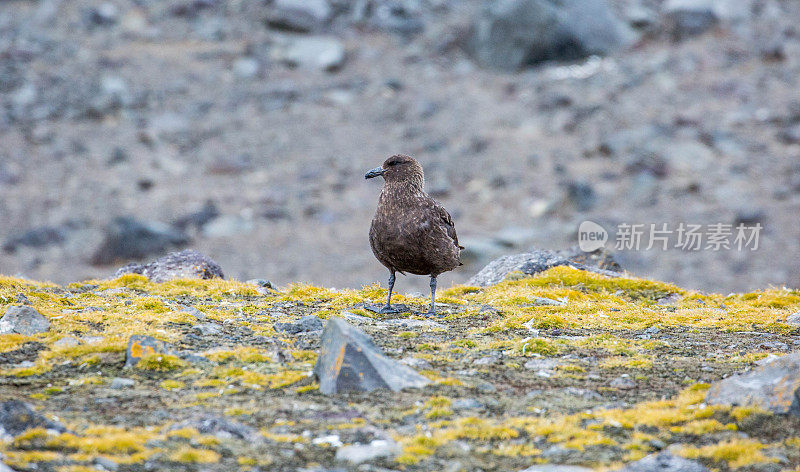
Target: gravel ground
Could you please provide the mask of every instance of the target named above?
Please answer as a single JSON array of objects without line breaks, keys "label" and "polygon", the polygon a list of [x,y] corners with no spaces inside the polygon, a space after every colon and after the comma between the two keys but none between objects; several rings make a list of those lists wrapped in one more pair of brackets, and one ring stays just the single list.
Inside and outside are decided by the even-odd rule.
[{"label": "gravel ground", "polygon": [[[288,33],[264,24],[274,4],[237,1],[117,1],[102,4],[86,1],[7,1],[0,3],[0,239],[0,272],[62,282],[109,275],[126,260],[92,265],[107,226],[119,216],[171,224],[213,202],[219,214],[204,225],[188,225],[189,246],[211,256],[235,279],[267,278],[279,286],[301,281],[348,288],[385,280],[386,275],[369,250],[366,236],[380,186],[363,180],[363,173],[398,151],[416,156],[426,168],[427,188],[450,210],[467,251],[465,266],[441,278],[440,287],[465,281],[494,256],[535,247],[559,249],[575,244],[578,224],[588,218],[610,229],[621,223],[760,223],[764,228],[757,251],[627,251],[617,254],[622,266],[635,273],[695,288],[728,292],[773,285],[799,286],[800,102],[797,94],[800,71],[800,7],[795,1],[759,0],[741,18],[725,20],[704,34],[676,42],[666,31],[660,2],[614,1],[613,6],[622,19],[643,7],[652,21],[629,47],[606,56],[570,63],[548,63],[516,73],[479,69],[461,48],[481,1],[408,1],[414,19],[391,27],[376,20],[355,22],[345,13],[307,33]],[[314,53],[324,49],[333,65],[292,67],[286,63],[297,38],[319,38]],[[12,243],[20,234],[45,227],[42,246]],[[397,289],[427,291],[425,278],[401,278]],[[333,12],[349,8],[349,1],[336,1]]]}]

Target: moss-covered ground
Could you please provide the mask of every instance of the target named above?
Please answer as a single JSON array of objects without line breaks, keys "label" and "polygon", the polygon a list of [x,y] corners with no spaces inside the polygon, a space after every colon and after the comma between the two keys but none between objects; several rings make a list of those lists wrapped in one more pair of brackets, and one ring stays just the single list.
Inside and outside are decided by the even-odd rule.
[{"label": "moss-covered ground", "polygon": [[[721,295],[692,292],[664,283],[628,277],[614,279],[561,266],[534,277],[511,275],[505,282],[489,288],[458,286],[441,291],[438,323],[397,325],[390,318],[421,318],[416,314],[378,315],[362,307],[383,302],[386,292],[378,286],[338,291],[299,285],[265,293],[257,287],[234,281],[181,280],[156,285],[137,275],[59,286],[0,276],[0,312],[25,300],[51,321],[49,332],[32,336],[0,335],[0,400],[23,398],[43,414],[59,419],[69,430],[61,434],[34,429],[0,443],[3,460],[20,471],[96,471],[99,457],[115,461],[121,471],[166,470],[290,470],[354,466],[333,461],[338,444],[366,443],[382,434],[394,438],[403,450],[396,458],[376,460],[358,470],[516,471],[543,462],[578,464],[605,471],[665,448],[718,470],[800,470],[800,420],[747,408],[711,407],[704,402],[707,384],[754,366],[760,358],[800,348],[798,327],[786,323],[787,316],[800,310],[800,291],[775,288],[748,294]],[[319,347],[319,334],[291,335],[274,331],[273,324],[314,314],[326,319],[345,310],[370,319],[355,322],[393,359],[418,358],[415,368],[434,381],[424,389],[394,393],[386,391],[323,396],[310,375]],[[150,335],[208,359],[193,363],[175,356],[152,356],[133,368],[124,368],[126,341],[133,333]],[[199,433],[189,420],[208,415],[222,416],[252,428],[258,439]],[[394,300],[424,312],[426,300],[397,295]],[[134,386],[111,389],[115,377],[134,379]],[[202,334],[202,323],[216,323],[220,332]]]}]

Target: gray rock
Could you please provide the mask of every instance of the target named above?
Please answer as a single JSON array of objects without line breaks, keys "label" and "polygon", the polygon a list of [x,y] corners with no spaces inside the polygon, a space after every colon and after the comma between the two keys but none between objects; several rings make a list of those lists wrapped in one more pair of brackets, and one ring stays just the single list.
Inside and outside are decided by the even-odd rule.
[{"label": "gray rock", "polygon": [[786,320],[787,323],[795,325],[800,325],[800,312],[797,312],[793,314],[788,316]]},{"label": "gray rock", "polygon": [[718,23],[719,19],[715,11],[713,0],[668,0],[663,6],[663,12],[668,28],[675,39],[680,39],[701,34],[707,31]]},{"label": "gray rock", "polygon": [[345,311],[341,312],[341,317],[351,322],[362,323],[367,323],[375,321],[371,318]]},{"label": "gray rock", "polygon": [[367,335],[340,318],[333,318],[328,321],[322,336],[320,354],[313,371],[319,380],[319,388],[321,392],[328,395],[348,391],[369,391],[379,388],[386,388],[396,391],[409,387],[422,387],[430,383],[428,379],[420,375],[408,367],[384,356]]},{"label": "gray rock", "polygon": [[478,409],[485,408],[483,404],[477,400],[473,398],[466,398],[464,399],[459,399],[452,402],[452,408],[455,410],[463,410]]},{"label": "gray rock", "polygon": [[272,284],[269,280],[263,279],[251,279],[244,282],[246,283],[256,285],[263,288],[274,289],[274,288]]},{"label": "gray rock", "polygon": [[566,195],[567,201],[573,205],[578,212],[586,212],[594,208],[597,202],[596,194],[591,184],[587,182],[574,181],[566,183]]},{"label": "gray rock", "polygon": [[391,458],[397,455],[400,451],[399,445],[394,441],[390,439],[376,439],[365,445],[351,445],[342,447],[337,450],[335,457],[336,461],[348,462],[352,464],[359,464],[381,458]]},{"label": "gray rock", "polygon": [[481,357],[473,361],[472,365],[480,366],[484,366],[493,365],[500,361],[500,354],[494,354],[487,356]]},{"label": "gray rock", "polygon": [[632,34],[628,26],[617,18],[605,0],[566,0],[557,2],[552,0],[495,0],[488,3],[473,27],[472,34],[465,47],[481,66],[513,71],[529,65],[548,60],[571,60],[592,55],[605,55],[628,44],[632,39]]},{"label": "gray rock", "polygon": [[120,260],[131,259],[140,259],[155,254],[162,253],[173,247],[185,245],[190,241],[185,233],[165,224],[153,222],[144,222],[128,217],[120,217],[115,219],[107,229],[104,241],[92,256],[92,263],[96,265],[106,265]]},{"label": "gray rock", "polygon": [[399,362],[412,368],[424,370],[432,369],[431,364],[427,360],[413,357],[411,356],[407,356],[399,361]]},{"label": "gray rock", "polygon": [[106,26],[115,24],[118,20],[119,13],[117,7],[111,3],[103,3],[93,8],[89,11],[89,20],[96,25]]},{"label": "gray rock", "polygon": [[563,362],[557,359],[551,358],[535,358],[529,360],[525,362],[524,367],[530,370],[553,370],[557,367],[563,363]]},{"label": "gray rock", "polygon": [[86,344],[97,344],[103,342],[106,338],[102,336],[85,336],[81,338],[81,342],[85,343]]},{"label": "gray rock", "polygon": [[787,127],[780,131],[777,136],[783,143],[788,144],[800,144],[800,124]]},{"label": "gray rock", "polygon": [[116,377],[112,379],[110,386],[111,389],[124,389],[132,387],[135,385],[135,381],[133,379]]},{"label": "gray rock", "polygon": [[707,395],[707,402],[711,404],[734,405],[750,405],[759,407],[776,413],[800,416],[800,353],[796,352],[779,357],[768,363],[759,366],[745,374],[735,375],[712,384]]},{"label": "gray rock", "polygon": [[129,338],[126,353],[126,358],[125,367],[132,367],[138,364],[139,360],[146,355],[157,354],[173,354],[170,346],[165,342],[149,336],[143,335],[134,335]]},{"label": "gray rock", "polygon": [[70,336],[66,336],[61,338],[57,341],[53,343],[53,347],[63,348],[74,347],[80,344],[79,340],[77,338]]},{"label": "gray rock", "polygon": [[207,415],[201,417],[176,423],[169,427],[168,431],[178,430],[189,427],[197,429],[197,431],[203,434],[212,434],[221,437],[231,437],[251,441],[257,440],[258,433],[251,427],[226,418],[218,416]]},{"label": "gray rock", "polygon": [[0,472],[17,472],[13,469],[12,469],[4,463],[2,462],[0,462]]},{"label": "gray rock", "polygon": [[422,17],[422,13],[418,7],[418,2],[411,1],[391,0],[382,0],[375,3],[368,22],[373,27],[382,30],[405,34],[411,34],[421,32],[424,28],[424,23]]},{"label": "gray rock", "polygon": [[648,30],[652,28],[657,22],[658,18],[656,12],[652,9],[644,5],[634,2],[625,9],[625,16],[631,26],[637,29]]},{"label": "gray rock", "polygon": [[[601,269],[573,261],[563,255],[556,252],[544,250],[535,250],[535,252],[504,256],[493,261],[487,265],[467,282],[468,284],[484,287],[499,283],[511,272],[520,271],[527,275],[531,275],[542,272],[553,267],[564,265],[613,277],[619,277],[618,273],[611,270]],[[585,262],[594,263],[588,256],[584,256]],[[602,263],[609,267],[613,267],[607,262]]]},{"label": "gray rock", "polygon": [[561,306],[565,305],[565,302],[544,297],[539,297],[533,296],[528,298],[528,304],[534,306]]},{"label": "gray rock", "polygon": [[207,322],[209,323],[202,323],[194,325],[193,328],[196,331],[201,335],[206,336],[216,335],[221,333],[222,329],[219,324],[215,323]]},{"label": "gray rock", "polygon": [[267,25],[275,29],[298,32],[309,32],[319,29],[327,23],[332,18],[332,9],[327,0],[277,0],[272,3],[271,9],[268,13],[266,20]]},{"label": "gray rock", "polygon": [[708,472],[709,469],[696,461],[687,459],[674,455],[667,451],[649,455],[638,461],[627,464],[624,468],[617,470],[620,472]]},{"label": "gray rock", "polygon": [[201,209],[178,218],[173,222],[173,226],[183,231],[190,227],[193,227],[202,230],[204,226],[219,216],[220,214],[219,210],[213,200],[207,200]]},{"label": "gray rock", "polygon": [[37,412],[28,404],[18,400],[11,400],[0,403],[0,438],[13,437],[31,428],[43,428],[60,432],[66,431],[65,427],[56,421],[52,421]]},{"label": "gray rock", "polygon": [[114,275],[115,278],[128,273],[134,273],[143,275],[154,282],[163,282],[175,279],[188,278],[207,279],[224,277],[221,267],[215,262],[206,256],[194,250],[185,250],[174,252],[161,257],[150,263],[144,264],[131,263],[117,270]]},{"label": "gray rock", "polygon": [[41,333],[48,331],[50,324],[46,318],[33,308],[29,306],[20,306],[12,305],[7,308],[5,314],[0,320],[0,334],[8,334],[15,333],[29,336],[34,334]]},{"label": "gray rock", "polygon": [[116,462],[108,458],[100,456],[100,457],[95,458],[94,462],[96,466],[98,466],[104,470],[112,472],[118,470],[119,466]]},{"label": "gray rock", "polygon": [[290,38],[281,44],[277,44],[273,52],[273,58],[294,67],[327,71],[333,71],[341,67],[345,60],[345,48],[341,41],[333,37],[319,36],[311,37],[296,37]]},{"label": "gray rock", "polygon": [[114,76],[103,76],[94,88],[94,93],[84,104],[86,108],[83,110],[82,114],[90,118],[100,118],[111,112],[134,105],[134,98],[130,90],[126,81],[120,77]]},{"label": "gray rock", "polygon": [[275,330],[290,334],[307,333],[305,332],[321,331],[324,326],[322,321],[319,317],[312,315],[308,315],[295,322],[287,323],[275,323],[273,326]]},{"label": "gray rock", "polygon": [[190,306],[181,305],[181,311],[189,314],[195,317],[197,320],[202,321],[206,320],[206,316],[203,312],[198,309],[194,307]]},{"label": "gray rock", "polygon": [[610,387],[617,388],[621,390],[626,390],[635,389],[636,385],[635,381],[631,378],[629,374],[623,374],[618,377],[612,380],[609,384]]},{"label": "gray rock", "polygon": [[66,227],[58,226],[41,226],[43,227],[34,228],[9,238],[3,243],[2,249],[6,252],[13,253],[21,246],[37,248],[42,248],[63,243],[67,237]]}]

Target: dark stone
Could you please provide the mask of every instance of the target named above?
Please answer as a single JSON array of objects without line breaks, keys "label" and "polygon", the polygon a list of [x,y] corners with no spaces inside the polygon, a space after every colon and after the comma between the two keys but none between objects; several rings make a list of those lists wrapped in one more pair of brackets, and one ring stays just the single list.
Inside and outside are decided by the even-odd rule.
[{"label": "dark stone", "polygon": [[593,272],[612,277],[618,277],[620,274],[612,269],[593,267],[585,263],[595,260],[607,267],[619,267],[604,250],[600,249],[598,255],[592,256],[584,256],[583,263],[572,261],[570,257],[579,258],[579,254],[566,252],[562,255],[557,252],[545,250],[537,250],[533,252],[500,257],[487,265],[467,282],[469,285],[488,286],[496,284],[504,280],[509,273],[518,271],[528,275],[533,275],[557,266],[568,266],[578,269]]},{"label": "dark stone", "polygon": [[800,144],[800,124],[787,127],[778,133],[778,139],[785,144],[791,145],[792,144]]},{"label": "dark stone", "polygon": [[117,217],[107,230],[104,241],[94,254],[91,261],[94,265],[107,265],[119,260],[132,259],[140,259],[155,254],[162,253],[173,247],[185,245],[189,243],[189,237],[181,231],[170,226],[153,222],[142,222],[129,217]]},{"label": "dark stone", "polygon": [[566,184],[567,196],[568,201],[574,205],[577,210],[583,212],[591,210],[596,204],[596,194],[591,184],[584,182],[570,182]]},{"label": "dark stone", "polygon": [[326,0],[276,0],[267,15],[266,20],[267,25],[275,29],[296,32],[301,32],[305,33],[320,29],[331,19],[332,13],[330,6]]},{"label": "dark stone", "polygon": [[792,353],[780,357],[760,366],[745,374],[735,375],[712,384],[707,395],[707,403],[712,404],[723,405],[756,406],[774,413],[785,414],[800,416],[800,353]]},{"label": "dark stone", "polygon": [[173,226],[183,231],[190,227],[193,227],[200,230],[208,223],[220,215],[218,208],[212,200],[207,200],[204,205],[200,210],[181,217],[177,219],[173,222]]},{"label": "dark stone", "polygon": [[0,334],[8,334],[15,333],[29,336],[34,334],[46,332],[49,328],[50,324],[48,320],[36,310],[29,306],[9,306],[6,310],[4,315],[0,320]]},{"label": "dark stone", "polygon": [[129,273],[134,273],[143,275],[153,282],[163,282],[175,279],[188,278],[210,279],[215,278],[225,278],[221,267],[211,259],[194,250],[185,250],[174,252],[146,264],[131,263],[115,271],[114,278]]},{"label": "dark stone", "polygon": [[576,262],[585,266],[619,273],[624,270],[615,259],[611,252],[603,248],[598,249],[590,252],[583,251],[577,246],[562,250],[556,251],[556,253],[572,262]]},{"label": "dark stone", "polygon": [[42,248],[53,245],[63,243],[66,239],[66,231],[64,227],[44,226],[32,229],[18,235],[10,237],[3,245],[3,250],[8,253],[13,253],[17,250],[19,246],[24,246],[38,248]]},{"label": "dark stone", "polygon": [[736,212],[736,215],[733,224],[734,231],[740,224],[749,227],[758,224],[762,224],[762,227],[766,219],[766,214],[764,210],[759,208],[745,208]]},{"label": "dark stone", "polygon": [[674,455],[666,451],[655,454],[651,454],[638,461],[627,464],[624,468],[618,470],[618,472],[708,472],[709,469],[696,461],[687,459]]},{"label": "dark stone", "polygon": [[48,419],[34,410],[30,405],[18,400],[11,400],[0,403],[0,438],[7,436],[15,436],[31,428],[43,428],[60,432],[66,431],[65,427],[59,423]]},{"label": "dark stone", "polygon": [[[396,304],[398,303],[392,305],[392,313],[398,314],[401,313],[410,313],[411,311],[410,307],[405,304]],[[365,304],[363,309],[376,313],[381,313],[384,308],[384,305],[371,305]]]},{"label": "dark stone", "polygon": [[313,315],[308,315],[301,318],[299,321],[290,323],[275,323],[273,326],[276,331],[281,331],[290,334],[295,334],[322,330],[324,326],[321,319]]},{"label": "dark stone", "polygon": [[333,318],[328,321],[322,336],[320,355],[313,370],[319,381],[320,391],[326,395],[351,391],[371,391],[378,388],[388,388],[395,392],[407,387],[418,388],[423,387],[431,382],[410,368],[384,356],[367,335],[340,318]]},{"label": "dark stone", "polygon": [[495,0],[488,3],[472,28],[472,34],[466,45],[467,51],[483,66],[512,71],[547,60],[572,60],[593,55],[605,55],[630,43],[632,33],[627,25],[616,17],[606,0]]},{"label": "dark stone", "polygon": [[668,29],[671,33],[674,39],[678,40],[704,33],[713,27],[720,21],[714,9],[713,2],[709,0],[668,0],[664,6],[664,13]]},{"label": "dark stone", "polygon": [[246,281],[246,283],[256,285],[260,287],[270,289],[274,289],[274,288],[270,281],[265,279],[251,279]]},{"label": "dark stone", "polygon": [[202,10],[214,7],[221,2],[218,0],[189,0],[176,5],[171,8],[171,12],[173,16],[192,18],[198,15]]},{"label": "dark stone", "polygon": [[112,151],[107,163],[109,166],[113,166],[128,160],[128,154],[124,148],[119,147],[115,147]]},{"label": "dark stone", "polygon": [[129,338],[126,353],[126,358],[125,367],[132,367],[136,366],[141,358],[147,355],[158,354],[173,354],[170,346],[165,342],[149,336],[143,335],[133,335]]},{"label": "dark stone", "polygon": [[95,25],[102,26],[107,26],[115,24],[118,20],[118,9],[113,3],[104,3],[92,8],[89,12],[89,21]]}]

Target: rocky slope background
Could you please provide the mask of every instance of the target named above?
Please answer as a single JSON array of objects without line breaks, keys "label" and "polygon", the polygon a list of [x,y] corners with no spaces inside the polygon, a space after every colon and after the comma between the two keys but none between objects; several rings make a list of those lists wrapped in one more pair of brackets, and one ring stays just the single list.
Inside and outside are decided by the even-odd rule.
[{"label": "rocky slope background", "polygon": [[[638,0],[586,1],[512,0],[491,3],[477,0],[231,0],[0,1],[0,269],[3,273],[63,283],[108,275],[122,263],[158,256],[173,247],[195,247],[216,259],[239,280],[266,276],[279,285],[303,281],[335,287],[358,287],[387,277],[368,251],[366,234],[379,189],[361,175],[396,151],[413,154],[425,164],[429,191],[451,211],[466,249],[464,269],[442,277],[440,287],[463,281],[497,255],[536,246],[558,249],[573,245],[578,224],[588,218],[610,228],[622,223],[763,224],[758,251],[630,251],[616,255],[628,270],[688,287],[723,292],[798,284],[800,179],[800,86],[800,5],[794,0]],[[397,288],[426,291],[426,280],[402,279]]]},{"label": "rocky slope background", "polygon": [[373,311],[387,293],[375,284],[358,290],[338,290],[298,284],[276,289],[259,280],[244,282],[215,278],[213,261],[204,258],[192,278],[186,278],[198,254],[182,253],[148,264],[144,272],[62,286],[0,276],[0,470],[61,472],[170,470],[181,471],[466,471],[585,472],[591,470],[660,471],[760,471],[800,470],[800,291],[781,288],[731,295],[706,294],[620,273],[599,273],[566,265],[543,264],[532,276],[516,270],[485,286],[456,285],[440,293],[437,319],[423,318],[427,299],[398,295],[395,301],[409,306],[410,312],[382,316]]}]

